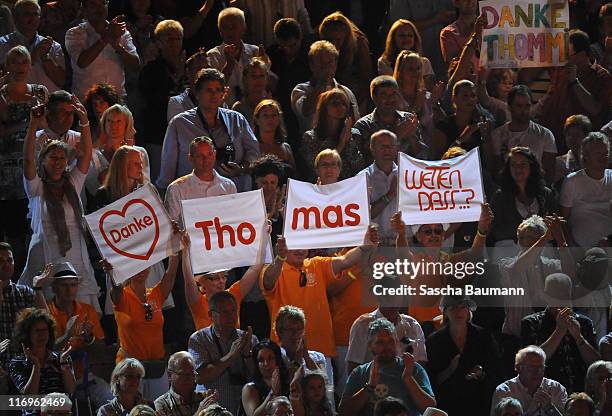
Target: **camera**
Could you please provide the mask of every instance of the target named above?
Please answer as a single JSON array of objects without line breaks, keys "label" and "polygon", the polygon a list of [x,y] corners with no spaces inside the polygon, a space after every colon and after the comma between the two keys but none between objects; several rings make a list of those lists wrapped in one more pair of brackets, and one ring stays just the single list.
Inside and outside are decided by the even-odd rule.
[{"label": "camera", "polygon": [[235,161],[235,148],[232,142],[222,147],[216,149],[217,161],[223,164],[227,164],[227,163]]}]

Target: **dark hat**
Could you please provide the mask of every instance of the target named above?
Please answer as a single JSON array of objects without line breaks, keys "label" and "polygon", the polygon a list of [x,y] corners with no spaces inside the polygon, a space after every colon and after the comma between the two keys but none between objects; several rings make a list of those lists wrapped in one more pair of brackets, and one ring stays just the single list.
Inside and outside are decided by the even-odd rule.
[{"label": "dark hat", "polygon": [[608,274],[610,259],[606,251],[599,247],[593,247],[585,252],[584,257],[579,261],[578,265],[577,276],[582,286],[590,290],[598,290],[608,285]]},{"label": "dark hat", "polygon": [[472,312],[476,310],[477,306],[475,302],[468,296],[463,294],[461,295],[444,295],[440,302],[440,308],[443,312],[447,307],[459,305],[466,305]]}]

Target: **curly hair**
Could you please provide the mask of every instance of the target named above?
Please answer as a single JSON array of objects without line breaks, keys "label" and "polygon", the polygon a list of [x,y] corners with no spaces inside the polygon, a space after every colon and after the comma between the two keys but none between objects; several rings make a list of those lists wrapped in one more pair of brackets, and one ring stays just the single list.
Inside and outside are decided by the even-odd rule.
[{"label": "curly hair", "polygon": [[122,104],[123,102],[115,87],[109,84],[103,83],[97,83],[87,90],[84,101],[84,105],[86,109],[89,121],[90,121],[92,129],[98,127],[99,121],[95,115],[93,100],[97,96],[109,104],[109,108],[115,104]]},{"label": "curly hair", "polygon": [[278,179],[278,183],[279,187],[285,184],[287,180],[286,176],[286,172],[289,167],[275,155],[271,154],[266,154],[254,161],[252,165],[252,174],[254,179],[266,176],[269,174],[277,175]]},{"label": "curly hair", "polygon": [[30,335],[32,328],[36,323],[42,321],[47,323],[49,335],[47,345],[47,349],[51,350],[54,348],[55,340],[55,321],[52,315],[45,309],[33,308],[25,308],[18,313],[16,320],[13,335],[13,339],[16,345],[24,344],[27,348],[32,346]]}]

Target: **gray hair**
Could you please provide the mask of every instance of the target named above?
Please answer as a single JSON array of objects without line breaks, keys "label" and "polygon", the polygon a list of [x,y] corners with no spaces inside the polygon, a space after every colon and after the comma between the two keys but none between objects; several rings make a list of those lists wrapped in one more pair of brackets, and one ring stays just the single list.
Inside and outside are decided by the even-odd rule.
[{"label": "gray hair", "polygon": [[181,362],[185,361],[189,362],[195,366],[195,362],[193,356],[187,351],[178,351],[173,354],[169,357],[168,364],[168,371],[174,371],[179,366]]},{"label": "gray hair", "polygon": [[396,329],[393,323],[388,320],[384,318],[379,318],[371,322],[368,326],[368,344],[370,344],[380,332],[386,331],[392,334],[396,334]]},{"label": "gray hair", "polygon": [[546,354],[544,350],[538,346],[534,345],[530,345],[522,349],[517,352],[515,358],[515,365],[521,365],[525,360],[527,355],[534,354],[540,356],[546,362]]},{"label": "gray hair", "polygon": [[517,233],[520,234],[524,231],[522,230],[530,229],[535,230],[543,234],[547,233],[548,228],[545,223],[543,218],[538,215],[533,215],[527,218],[521,222],[517,228]]},{"label": "gray hair", "polygon": [[57,392],[53,392],[48,394],[44,398],[43,404],[41,407],[41,413],[44,413],[55,410],[70,411],[72,407],[72,402],[68,395],[64,393]]},{"label": "gray hair", "polygon": [[522,415],[523,411],[520,401],[512,397],[506,397],[501,399],[499,403],[495,406],[494,411],[494,416],[501,416],[503,412],[508,408],[511,407],[518,409]]},{"label": "gray hair", "polygon": [[582,140],[581,145],[581,153],[583,157],[587,154],[591,154],[587,150],[591,144],[598,143],[604,143],[609,152],[610,148],[610,140],[607,135],[601,132],[591,132]]},{"label": "gray hair", "polygon": [[217,23],[218,27],[220,27],[222,20],[229,17],[235,17],[240,18],[244,26],[246,27],[246,21],[244,12],[240,9],[236,7],[228,7],[224,9],[219,13]]},{"label": "gray hair", "polygon": [[117,364],[116,365],[111,374],[110,382],[111,392],[114,396],[118,396],[120,392],[119,383],[119,379],[124,373],[128,368],[133,368],[137,369],[141,378],[144,378],[145,374],[145,370],[143,366],[140,361],[134,358],[127,358]]},{"label": "gray hair", "polygon": [[391,137],[396,145],[398,141],[397,135],[393,132],[389,130],[385,129],[382,129],[377,131],[370,136],[370,147],[372,147],[375,141],[380,138],[385,137]]},{"label": "gray hair", "polygon": [[277,316],[275,320],[275,330],[278,335],[286,326],[287,322],[291,320],[300,322],[305,325],[305,315],[302,309],[298,307],[290,305],[285,305],[278,310]]},{"label": "gray hair", "polygon": [[280,404],[284,404],[292,408],[290,400],[285,396],[278,396],[270,400],[266,406],[266,414],[268,415],[272,415],[276,409],[276,407]]},{"label": "gray hair", "polygon": [[610,373],[612,373],[612,362],[608,361],[601,360],[597,360],[590,365],[587,370],[585,378],[585,391],[589,396],[594,397],[599,396],[598,387],[599,386],[595,386],[594,380],[596,375],[600,370],[605,369]]}]

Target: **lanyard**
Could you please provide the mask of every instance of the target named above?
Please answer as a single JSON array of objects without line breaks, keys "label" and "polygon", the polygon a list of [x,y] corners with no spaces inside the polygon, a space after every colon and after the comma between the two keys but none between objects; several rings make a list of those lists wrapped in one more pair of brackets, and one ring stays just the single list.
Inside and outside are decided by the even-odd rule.
[{"label": "lanyard", "polygon": [[[202,113],[199,107],[196,107],[196,112],[200,121],[205,129],[209,134],[211,138],[216,149],[219,148],[213,135],[211,129],[208,125],[205,118]],[[229,131],[222,117],[219,117],[219,120],[228,137],[229,143],[230,144],[234,142],[232,136]],[[217,113],[218,115],[218,108]]]}]

